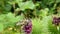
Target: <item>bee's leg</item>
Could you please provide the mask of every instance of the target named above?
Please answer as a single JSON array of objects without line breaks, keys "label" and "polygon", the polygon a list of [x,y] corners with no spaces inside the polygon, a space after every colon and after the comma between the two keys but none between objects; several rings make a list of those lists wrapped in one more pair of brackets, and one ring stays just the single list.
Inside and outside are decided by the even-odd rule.
[{"label": "bee's leg", "polygon": [[25,34],[24,30],[24,26],[25,25],[21,26],[21,34]]}]

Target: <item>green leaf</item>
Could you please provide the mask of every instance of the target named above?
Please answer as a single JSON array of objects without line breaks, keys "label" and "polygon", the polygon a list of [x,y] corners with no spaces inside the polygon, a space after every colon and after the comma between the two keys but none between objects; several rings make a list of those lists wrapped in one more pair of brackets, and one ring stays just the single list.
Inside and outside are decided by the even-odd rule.
[{"label": "green leaf", "polygon": [[40,16],[43,17],[47,15],[49,10],[50,9],[46,8],[41,10],[40,11]]},{"label": "green leaf", "polygon": [[60,0],[56,0],[57,4],[58,2],[59,4]]},{"label": "green leaf", "polygon": [[15,0],[17,3],[24,1],[22,0]]},{"label": "green leaf", "polygon": [[3,30],[3,25],[4,24],[0,23],[0,32],[4,31]]},{"label": "green leaf", "polygon": [[35,7],[35,6],[32,1],[26,1],[28,2],[24,2],[18,3],[21,10],[30,9],[34,9]]},{"label": "green leaf", "polygon": [[50,34],[49,29],[48,31],[48,26],[49,22],[48,22],[51,18],[51,16],[46,16],[41,20],[40,25],[41,33],[44,34]]}]

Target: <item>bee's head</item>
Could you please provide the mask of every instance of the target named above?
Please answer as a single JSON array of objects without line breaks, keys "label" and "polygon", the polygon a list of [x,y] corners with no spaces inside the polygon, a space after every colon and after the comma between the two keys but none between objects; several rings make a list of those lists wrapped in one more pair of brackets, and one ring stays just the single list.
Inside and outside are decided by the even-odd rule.
[{"label": "bee's head", "polygon": [[18,22],[15,24],[18,26],[23,24],[23,21],[22,20]]},{"label": "bee's head", "polygon": [[15,25],[19,26],[22,25],[26,25],[32,21],[28,19],[24,19],[26,20],[22,20],[16,23],[18,24]]}]

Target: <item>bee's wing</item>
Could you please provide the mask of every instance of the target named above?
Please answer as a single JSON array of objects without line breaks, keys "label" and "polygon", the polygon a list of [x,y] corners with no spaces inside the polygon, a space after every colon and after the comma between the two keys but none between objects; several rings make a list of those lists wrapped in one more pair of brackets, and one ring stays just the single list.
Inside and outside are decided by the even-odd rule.
[{"label": "bee's wing", "polygon": [[18,21],[16,25],[22,25],[23,23],[23,21],[19,21],[19,23]]}]

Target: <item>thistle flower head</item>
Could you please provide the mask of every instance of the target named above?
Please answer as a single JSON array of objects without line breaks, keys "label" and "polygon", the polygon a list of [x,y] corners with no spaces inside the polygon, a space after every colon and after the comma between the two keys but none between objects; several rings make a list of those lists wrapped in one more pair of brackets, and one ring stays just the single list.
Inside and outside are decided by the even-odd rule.
[{"label": "thistle flower head", "polygon": [[60,21],[60,18],[54,17],[53,18],[53,24],[58,25],[59,25]]},{"label": "thistle flower head", "polygon": [[28,23],[24,26],[24,30],[27,34],[31,33],[32,29],[32,21],[30,19],[25,19],[27,20],[24,22]]}]

